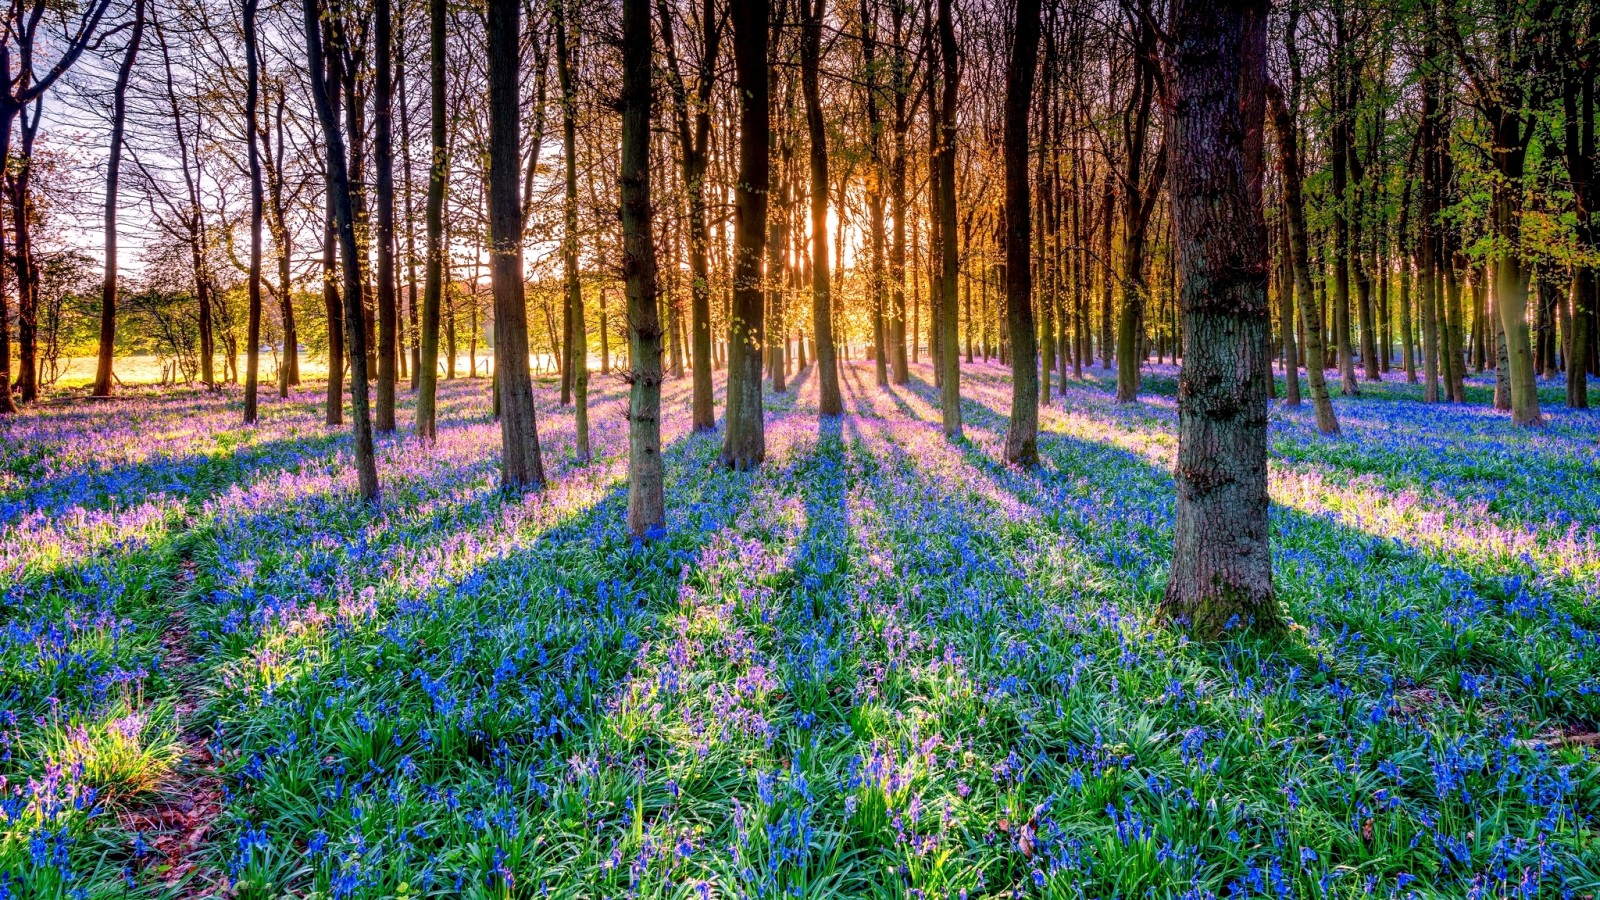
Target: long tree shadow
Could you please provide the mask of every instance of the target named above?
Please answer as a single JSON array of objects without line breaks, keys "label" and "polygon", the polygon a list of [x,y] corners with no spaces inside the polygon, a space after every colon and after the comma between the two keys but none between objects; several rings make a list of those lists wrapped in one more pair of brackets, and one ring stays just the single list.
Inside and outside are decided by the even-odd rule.
[{"label": "long tree shadow", "polygon": [[[1409,681],[1413,687],[1458,693],[1457,673],[1467,670],[1502,692],[1507,707],[1525,710],[1533,721],[1547,718],[1563,724],[1600,721],[1600,706],[1589,695],[1598,675],[1591,660],[1600,652],[1600,622],[1592,610],[1515,572],[1495,571],[1407,541],[1350,528],[1333,513],[1308,513],[1276,503],[1270,510],[1278,588],[1292,615],[1311,629],[1314,640],[1328,642],[1319,664],[1333,665],[1350,677],[1377,685],[1386,675]],[[1004,465],[973,443],[960,448],[970,465],[1120,575],[1119,580],[1146,604],[1153,604],[1164,581],[1171,545],[1174,488],[1171,473],[1151,464],[1145,457],[1114,445],[1047,432],[1039,438],[1044,465],[1027,472]],[[962,406],[970,424],[1003,434],[1006,417],[970,398]],[[930,404],[937,400],[930,385],[917,381],[912,390]]]},{"label": "long tree shadow", "polygon": [[[597,826],[620,815],[638,781],[607,761],[573,798],[566,757],[651,760],[663,749],[640,736],[638,717],[626,700],[646,649],[664,638],[660,621],[696,574],[708,542],[738,520],[762,474],[727,472],[719,464],[720,435],[685,435],[666,447],[669,528],[666,539],[642,545],[625,534],[626,484],[615,483],[597,497],[533,524],[497,530],[494,523],[546,502],[474,496],[432,512],[390,543],[457,542],[479,522],[491,526],[465,568],[418,556],[416,566],[437,566],[434,572],[398,571],[351,557],[327,570],[367,569],[333,591],[338,609],[276,617],[242,610],[263,592],[230,591],[225,605],[198,602],[219,592],[201,591],[194,606],[219,644],[217,715],[223,734],[249,736],[236,750],[247,761],[277,747],[269,768],[238,766],[235,834],[263,826],[290,843],[309,846],[349,828],[369,835],[374,821],[404,821],[404,803],[392,820],[363,811],[360,789],[342,803],[314,802],[309,790],[359,771],[371,778],[396,778],[395,761],[403,755],[411,769],[402,779],[424,796],[446,784],[461,798],[491,805],[505,802],[504,773],[515,772],[518,802],[572,803],[571,815]],[[299,859],[246,849],[221,855],[253,884],[314,888],[338,877],[348,858],[332,852],[314,857],[313,873]],[[453,806],[425,841],[403,839],[384,847],[410,862],[410,884],[438,884],[444,873],[431,856],[476,843],[473,811]],[[572,861],[560,859],[566,840],[534,843],[532,829],[507,828],[499,833],[498,860],[453,860],[450,866],[497,885],[536,855],[553,871]],[[370,739],[372,710],[389,711],[392,750]],[[388,575],[410,586],[397,592],[384,586]],[[244,522],[236,533],[257,533],[264,523]],[[365,673],[349,669],[354,660],[369,660]],[[253,808],[285,811],[270,817],[251,814]],[[667,802],[653,792],[646,805]]]}]

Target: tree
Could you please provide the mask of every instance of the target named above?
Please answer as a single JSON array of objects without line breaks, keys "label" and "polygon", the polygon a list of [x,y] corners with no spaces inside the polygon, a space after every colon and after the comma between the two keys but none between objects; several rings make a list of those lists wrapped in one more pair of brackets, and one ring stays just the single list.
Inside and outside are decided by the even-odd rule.
[{"label": "tree", "polygon": [[1182,329],[1182,366],[1178,387],[1179,445],[1176,471],[1177,507],[1172,567],[1161,610],[1167,620],[1187,624],[1197,635],[1214,638],[1238,624],[1270,632],[1283,626],[1274,595],[1268,531],[1266,375],[1270,369],[1266,239],[1261,207],[1263,101],[1265,96],[1267,3],[1262,0],[1176,0],[1171,24],[1173,81],[1169,107],[1173,206]]},{"label": "tree", "polygon": [[[1492,50],[1486,60],[1471,51],[1461,36],[1455,16],[1438,29],[1449,43],[1464,72],[1473,99],[1490,135],[1489,155],[1494,173],[1490,210],[1495,307],[1506,343],[1514,425],[1527,427],[1542,425],[1526,312],[1531,271],[1521,252],[1521,217],[1529,144],[1538,125],[1542,82],[1530,75],[1534,56],[1545,37],[1542,33],[1551,18],[1550,0],[1530,4],[1496,0],[1486,16]],[[1470,12],[1466,19],[1477,24],[1481,18]]]},{"label": "tree", "polygon": [[450,158],[447,140],[446,29],[447,11],[446,0],[429,0],[430,44],[430,168],[425,210],[426,247],[425,282],[420,327],[416,434],[426,442],[436,439],[436,406],[440,316],[445,262],[443,215],[449,176]]},{"label": "tree", "polygon": [[[352,419],[355,442],[355,459],[360,493],[364,500],[375,503],[379,500],[379,485],[376,468],[367,384],[366,337],[361,321],[361,290],[362,278],[344,140],[332,101],[329,81],[325,76],[321,61],[324,57],[321,20],[317,0],[303,0],[304,21],[308,66],[314,104],[320,121],[326,158],[326,179],[340,254],[343,288],[343,326],[349,353]],[[330,372],[339,369],[335,355],[330,362]]]},{"label": "tree", "polygon": [[519,193],[521,170],[519,70],[520,0],[489,0],[487,7],[488,81],[488,168],[487,179],[490,268],[495,320],[496,379],[499,391],[502,444],[502,483],[507,490],[542,489],[545,480],[539,443],[529,360],[523,264],[523,233]]},{"label": "tree", "polygon": [[394,195],[392,117],[393,79],[392,75],[393,27],[390,0],[374,0],[376,25],[374,118],[375,218],[372,239],[376,244],[377,337],[376,428],[381,434],[395,431],[395,396],[399,347],[398,334],[399,323],[397,286],[394,256]]},{"label": "tree", "polygon": [[945,436],[957,440],[963,435],[959,385],[960,373],[957,346],[959,318],[957,280],[959,276],[956,240],[956,180],[955,175],[958,96],[957,46],[954,29],[952,0],[938,0],[939,61],[942,66],[941,79],[942,97],[936,119],[929,124],[936,135],[937,152],[932,164],[937,168],[940,263],[939,331],[941,351],[936,361],[942,373],[941,400],[942,423]]},{"label": "tree", "polygon": [[737,469],[752,469],[765,459],[765,439],[761,376],[764,315],[761,266],[765,249],[770,146],[767,61],[769,0],[743,0],[732,4],[731,19],[734,42],[735,82],[739,105],[739,155],[735,199],[735,237],[732,304],[729,325],[726,429],[722,459],[727,466]]},{"label": "tree", "polygon": [[245,425],[254,424],[257,419],[261,316],[262,227],[264,215],[264,201],[260,147],[256,139],[256,125],[259,113],[260,65],[257,35],[258,0],[244,0],[242,26],[246,57],[247,76],[244,137],[246,142],[250,185],[250,211],[249,216],[250,252],[247,291],[248,299],[246,351],[247,355],[243,418]]},{"label": "tree", "polygon": [[801,62],[801,78],[810,146],[811,206],[812,231],[811,260],[814,328],[819,388],[819,413],[824,416],[841,415],[842,407],[834,337],[827,222],[829,191],[828,153],[819,86],[822,50],[821,37],[825,0],[800,0],[802,21]]},{"label": "tree", "polygon": [[[1158,42],[1159,36],[1149,0],[1132,0],[1135,5],[1123,7],[1134,37],[1132,59],[1134,86],[1121,115],[1124,143],[1123,160],[1125,167],[1120,179],[1123,220],[1122,310],[1118,319],[1116,353],[1118,368],[1116,402],[1128,404],[1137,400],[1145,334],[1144,310],[1147,288],[1144,260],[1148,230],[1169,162],[1165,140],[1152,155],[1147,148],[1154,104],[1161,91]],[[1154,163],[1149,173],[1144,172],[1146,156],[1152,156]]]},{"label": "tree", "polygon": [[[101,301],[101,312],[96,374],[92,390],[93,397],[111,396],[113,375],[113,357],[116,327],[116,303],[118,287],[118,241],[117,228],[120,173],[127,111],[126,98],[128,85],[142,40],[145,21],[145,0],[135,0],[131,32],[113,89],[110,145],[107,158],[104,224],[104,271]],[[4,392],[9,400],[9,381]],[[0,321],[0,332],[6,329]],[[0,366],[0,377],[6,374]],[[4,347],[4,341],[0,338],[0,347]]]},{"label": "tree", "polygon": [[[623,0],[622,49],[623,53],[621,209],[623,230],[623,272],[626,284],[630,357],[628,529],[634,537],[648,538],[665,526],[662,447],[660,434],[661,334],[657,311],[656,268],[650,197],[650,156],[651,66],[650,13],[648,0]],[[754,384],[759,392],[760,380],[758,356]],[[764,35],[764,14],[759,23]]]},{"label": "tree", "polygon": [[[33,134],[39,123],[38,107],[47,91],[71,68],[96,37],[100,21],[111,0],[92,0],[81,9],[76,24],[67,31],[57,63],[42,74],[35,69],[41,46],[40,28],[51,5],[47,0],[17,0],[9,5],[0,39],[0,77],[5,81],[0,90],[0,161],[4,161],[13,198],[14,226],[17,240],[15,274],[19,297],[18,332],[21,399],[29,402],[36,396],[35,347],[36,298],[32,291],[30,248],[27,243],[28,206],[27,193]],[[0,415],[16,411],[12,393],[8,301],[0,278]],[[18,117],[23,119],[23,142],[13,163],[13,134]],[[4,232],[0,228],[0,259],[6,258]],[[25,112],[31,106],[35,107],[31,122]]]},{"label": "tree", "polygon": [[1008,463],[1029,467],[1037,464],[1038,411],[1040,400],[1038,356],[1033,308],[1033,287],[1030,258],[1031,203],[1028,176],[1029,137],[1028,126],[1041,26],[1040,0],[1017,0],[1011,52],[1006,71],[1005,102],[1005,242],[1007,313],[1012,349],[1012,402],[1005,452]]},{"label": "tree", "polygon": [[[1325,379],[1325,358],[1321,316],[1311,282],[1309,256],[1296,123],[1282,91],[1269,81],[1265,88],[1279,145],[1279,162],[1283,173],[1285,215],[1287,219],[1288,242],[1283,251],[1288,255],[1292,274],[1291,292],[1297,299],[1305,334],[1306,374],[1318,429],[1322,434],[1338,434],[1340,430]],[[1285,330],[1293,326],[1285,319]]]},{"label": "tree", "polygon": [[709,247],[710,241],[706,201],[707,172],[716,74],[724,17],[717,14],[713,0],[703,0],[701,12],[701,55],[697,69],[693,102],[681,71],[673,29],[673,17],[668,0],[657,0],[668,85],[674,101],[676,139],[680,150],[681,172],[687,200],[688,255],[691,299],[690,314],[690,359],[692,371],[691,427],[698,431],[715,429],[712,380]]},{"label": "tree", "polygon": [[575,431],[576,457],[580,463],[587,463],[591,457],[588,415],[588,387],[589,381],[587,339],[582,292],[578,268],[578,217],[576,135],[576,90],[573,78],[571,56],[572,49],[568,39],[566,0],[559,0],[554,4],[558,77],[562,96],[563,122],[563,144],[565,160],[565,195],[562,248],[565,294],[565,314],[570,326],[565,343],[567,364],[565,372],[575,394]]}]

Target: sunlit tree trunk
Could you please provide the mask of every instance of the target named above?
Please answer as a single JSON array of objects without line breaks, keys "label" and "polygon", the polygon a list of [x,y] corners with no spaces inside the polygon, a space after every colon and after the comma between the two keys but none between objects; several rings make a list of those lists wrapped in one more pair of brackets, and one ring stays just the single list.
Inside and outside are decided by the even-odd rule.
[{"label": "sunlit tree trunk", "polygon": [[[361,497],[375,503],[379,497],[368,397],[365,338],[361,320],[361,276],[343,135],[332,103],[330,86],[318,61],[323,58],[322,38],[317,0],[303,0],[305,34],[313,98],[321,126],[326,157],[326,174],[342,264],[345,337],[350,353],[352,416],[355,444],[355,460]],[[337,366],[336,357],[329,368]]]},{"label": "sunlit tree trunk", "polygon": [[[958,47],[955,36],[952,0],[938,0],[939,61],[942,68],[940,87],[942,94],[936,128],[938,132],[938,152],[933,163],[939,170],[939,200],[938,207],[940,243],[939,351],[936,362],[942,372],[941,410],[944,435],[957,440],[964,435],[960,402],[960,361],[957,349],[959,317],[957,289],[958,265],[956,242],[956,152],[959,85]],[[1022,253],[1026,255],[1028,246],[1024,243]],[[1031,371],[1032,357],[1027,361]]]},{"label": "sunlit tree trunk", "polygon": [[734,469],[750,469],[760,464],[766,456],[762,386],[763,299],[761,266],[765,248],[770,138],[768,100],[768,0],[742,0],[731,7],[739,117],[739,158],[735,197],[735,245],[732,315],[729,325],[729,358],[726,423],[723,462]]},{"label": "sunlit tree trunk", "polygon": [[1313,405],[1319,433],[1338,434],[1340,430],[1327,387],[1322,318],[1312,286],[1297,130],[1294,115],[1281,91],[1268,81],[1266,89],[1278,142],[1284,185],[1284,209],[1288,226],[1288,249],[1293,271],[1293,290],[1303,324],[1307,382]]},{"label": "sunlit tree trunk", "polygon": [[258,120],[260,79],[257,28],[258,0],[243,0],[242,29],[246,55],[245,135],[250,183],[250,250],[247,290],[248,311],[243,421],[246,425],[255,424],[258,416],[259,344],[261,327],[262,229],[264,214],[264,201],[260,147],[256,139]]},{"label": "sunlit tree trunk", "polygon": [[[660,432],[661,338],[656,299],[656,274],[650,194],[651,43],[648,0],[623,0],[622,42],[623,56],[622,90],[621,211],[623,234],[623,271],[627,300],[631,364],[629,413],[629,482],[628,529],[634,537],[651,538],[665,525],[662,452]],[[754,383],[760,391],[759,360]],[[764,34],[766,23],[763,11],[760,25]]]},{"label": "sunlit tree trunk", "polygon": [[532,389],[528,347],[523,262],[522,221],[519,192],[521,170],[519,64],[520,0],[487,0],[488,86],[488,173],[487,177],[490,271],[495,320],[496,377],[500,393],[503,486],[508,490],[541,489],[545,483]]},{"label": "sunlit tree trunk", "polygon": [[449,166],[446,126],[446,0],[429,0],[430,46],[430,169],[425,209],[426,247],[423,304],[419,325],[418,394],[415,426],[417,435],[426,442],[436,438],[436,406],[439,339],[445,246],[443,238],[443,214]]},{"label": "sunlit tree trunk", "polygon": [[[112,103],[111,135],[107,160],[104,223],[104,268],[97,366],[92,395],[98,397],[109,397],[112,391],[118,275],[117,264],[118,240],[117,232],[120,167],[126,118],[126,94],[132,71],[142,40],[145,21],[143,0],[135,0],[132,29],[113,88]],[[0,316],[0,330],[5,330],[4,319]],[[4,391],[9,397],[9,384]]]},{"label": "sunlit tree trunk", "polygon": [[1031,265],[1031,203],[1029,179],[1029,110],[1033,93],[1041,26],[1040,0],[1017,0],[1010,57],[1006,70],[1004,117],[1005,241],[1007,317],[1012,349],[1012,400],[1005,449],[1007,463],[1029,467],[1037,464],[1038,410],[1041,401]]}]

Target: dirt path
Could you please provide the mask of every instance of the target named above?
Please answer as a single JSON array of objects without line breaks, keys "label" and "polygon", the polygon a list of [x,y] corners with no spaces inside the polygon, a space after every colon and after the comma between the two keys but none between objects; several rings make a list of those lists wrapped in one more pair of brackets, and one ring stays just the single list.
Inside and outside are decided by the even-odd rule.
[{"label": "dirt path", "polygon": [[178,596],[194,579],[195,565],[190,559],[182,558],[166,624],[160,638],[164,653],[164,664],[176,688],[175,718],[181,755],[166,783],[152,800],[118,815],[122,826],[139,832],[148,848],[145,868],[155,867],[159,880],[185,898],[216,898],[229,896],[228,878],[206,858],[207,839],[212,836],[223,805],[223,788],[218,765],[208,745],[208,735],[198,722],[203,699],[203,672],[192,650],[191,636]]}]

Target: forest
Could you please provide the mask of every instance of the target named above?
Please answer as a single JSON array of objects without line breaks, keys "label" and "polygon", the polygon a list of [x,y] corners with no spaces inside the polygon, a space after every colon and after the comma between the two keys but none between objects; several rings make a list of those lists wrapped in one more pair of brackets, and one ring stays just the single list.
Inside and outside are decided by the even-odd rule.
[{"label": "forest", "polygon": [[0,61],[0,900],[567,898],[574,900],[1337,898],[1536,900],[1600,896],[1600,419],[1587,394],[1600,369],[1600,2],[1567,0],[4,0]]}]

